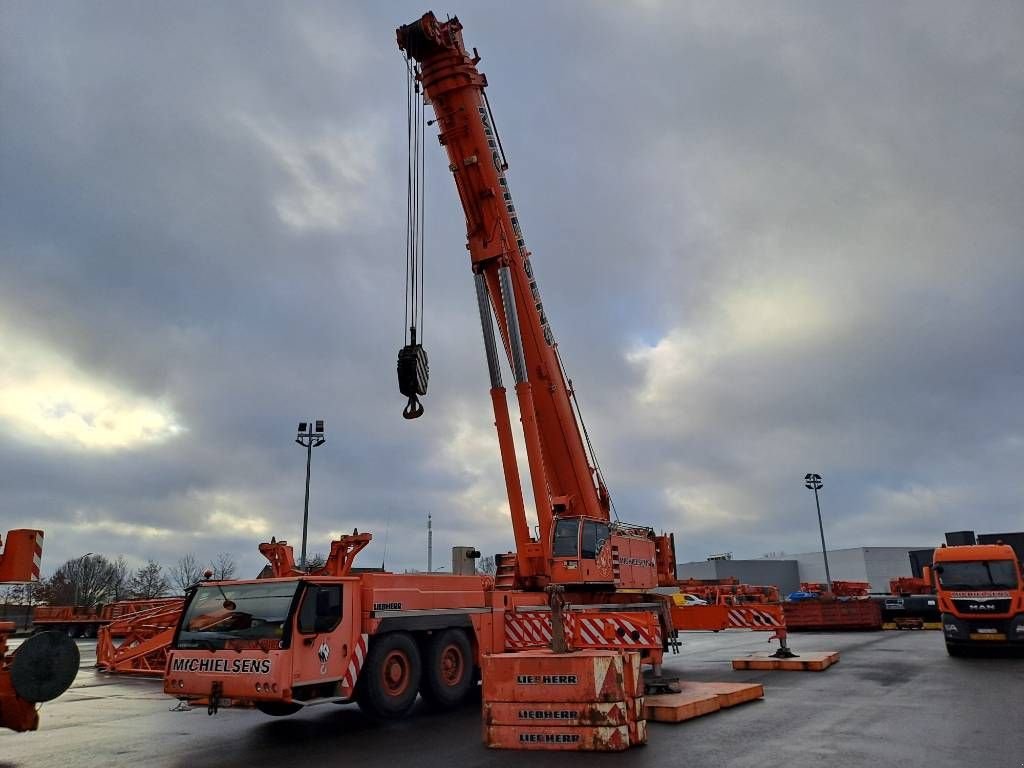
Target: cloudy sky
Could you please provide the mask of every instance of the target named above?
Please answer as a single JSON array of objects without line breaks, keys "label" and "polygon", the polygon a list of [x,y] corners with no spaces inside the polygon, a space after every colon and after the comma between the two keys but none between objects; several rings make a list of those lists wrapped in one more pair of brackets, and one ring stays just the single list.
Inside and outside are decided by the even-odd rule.
[{"label": "cloudy sky", "polygon": [[[680,560],[814,550],[817,542],[813,499],[801,482],[808,470],[825,476],[822,504],[830,546],[932,545],[948,530],[1003,531],[1024,528],[1024,8],[1021,4],[648,2],[470,3],[434,11],[460,14],[468,46],[478,46],[510,165],[509,178],[554,329],[621,517],[676,532]],[[376,535],[362,562],[400,568],[426,567],[426,514],[433,513],[436,565],[456,543],[502,552],[511,541],[461,212],[440,146],[427,144],[427,344],[433,371],[424,419],[405,422],[393,368],[402,333],[405,190],[405,70],[393,29],[427,10],[420,3],[45,3],[3,0],[0,18],[0,526],[45,529],[44,571],[86,551],[171,563],[183,553],[233,552],[247,575],[259,569],[258,541],[300,538],[305,455],[292,439],[299,419],[326,418],[329,440],[314,453],[309,550],[328,550],[330,536],[357,527]]]}]

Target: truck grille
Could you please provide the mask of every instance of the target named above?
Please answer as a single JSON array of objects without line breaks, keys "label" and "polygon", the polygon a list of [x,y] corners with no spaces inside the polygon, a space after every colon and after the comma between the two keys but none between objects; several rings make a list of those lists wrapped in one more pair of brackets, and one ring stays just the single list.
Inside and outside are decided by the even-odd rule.
[{"label": "truck grille", "polygon": [[978,615],[996,615],[1009,613],[1012,600],[1008,598],[996,599],[959,598],[952,601],[958,611],[963,614]]}]

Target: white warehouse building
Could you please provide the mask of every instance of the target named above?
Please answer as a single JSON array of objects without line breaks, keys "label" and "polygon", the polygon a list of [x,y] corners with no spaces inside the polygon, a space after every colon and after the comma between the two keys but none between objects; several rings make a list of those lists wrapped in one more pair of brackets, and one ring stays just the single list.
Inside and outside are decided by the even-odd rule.
[{"label": "white warehouse building", "polygon": [[[927,547],[859,547],[833,550],[828,551],[829,569],[833,580],[852,581],[865,581],[870,583],[872,592],[885,593],[889,592],[889,580],[896,577],[912,575],[909,552]],[[822,553],[818,551],[786,556],[797,562],[799,577],[802,582],[825,582],[825,572]]]},{"label": "white warehouse building", "polygon": [[[801,582],[825,582],[825,574],[822,555],[820,551],[769,558],[734,560],[730,557],[683,563],[678,566],[677,573],[680,578],[709,579],[737,578],[741,583],[775,585],[784,594],[797,590]],[[933,547],[859,547],[828,551],[830,571],[833,580],[865,582],[870,583],[870,591],[877,593],[888,593],[890,579],[903,576],[913,576],[909,553],[916,550],[927,550]]]}]

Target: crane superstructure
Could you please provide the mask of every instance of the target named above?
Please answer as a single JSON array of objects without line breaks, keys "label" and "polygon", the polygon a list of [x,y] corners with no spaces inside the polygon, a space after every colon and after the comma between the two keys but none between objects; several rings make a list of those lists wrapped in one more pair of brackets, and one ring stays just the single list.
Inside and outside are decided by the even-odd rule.
[{"label": "crane superstructure", "polygon": [[[668,537],[656,537],[650,528],[612,522],[610,496],[596,461],[591,463],[573,406],[572,391],[564,371],[505,173],[508,167],[486,95],[487,78],[478,69],[479,55],[467,51],[457,17],[442,22],[429,12],[420,19],[397,30],[398,45],[412,62],[426,102],[433,106],[439,133],[466,217],[467,238],[491,386],[490,391],[517,552],[504,566],[515,573],[511,587],[540,588],[552,583],[576,586],[650,588],[658,584],[656,550],[670,546]],[[537,536],[530,533],[492,321],[492,310],[513,375],[537,517]]]}]

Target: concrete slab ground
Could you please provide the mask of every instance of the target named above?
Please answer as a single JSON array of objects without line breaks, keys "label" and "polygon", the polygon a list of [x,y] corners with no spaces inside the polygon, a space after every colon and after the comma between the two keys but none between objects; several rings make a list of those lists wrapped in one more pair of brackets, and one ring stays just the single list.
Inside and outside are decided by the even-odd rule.
[{"label": "concrete slab ground", "polygon": [[[820,673],[733,671],[732,658],[768,648],[766,633],[686,634],[681,654],[670,656],[666,668],[694,681],[763,682],[766,698],[676,725],[650,723],[648,745],[619,754],[597,756],[603,764],[629,766],[712,766],[716,768],[878,768],[884,766],[935,768],[974,766],[1018,768],[1024,763],[1021,692],[1024,688],[1024,658],[948,658],[939,632],[890,632],[792,635],[794,650],[839,650],[843,661]],[[94,642],[79,640],[83,666],[71,691],[42,708],[40,732],[20,734],[0,730],[0,768],[45,768],[63,766],[214,768],[309,765],[397,768],[469,768],[477,766],[593,767],[594,754],[493,752],[482,746],[479,705],[441,715],[420,711],[412,719],[383,725],[370,722],[353,706],[323,705],[288,718],[271,718],[254,711],[227,710],[211,718],[200,707],[188,712],[170,712],[175,702],[162,694],[158,681],[117,678],[94,672]]]}]

